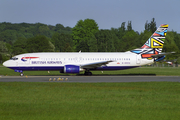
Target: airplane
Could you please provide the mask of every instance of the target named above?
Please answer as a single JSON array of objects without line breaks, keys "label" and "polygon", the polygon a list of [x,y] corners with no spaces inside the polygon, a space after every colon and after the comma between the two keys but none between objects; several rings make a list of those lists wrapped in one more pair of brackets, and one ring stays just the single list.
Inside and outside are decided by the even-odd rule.
[{"label": "airplane", "polygon": [[3,63],[4,66],[14,70],[16,72],[20,72],[20,76],[23,76],[23,71],[60,71],[60,73],[68,73],[73,74],[71,73],[78,74],[84,71],[84,75],[92,75],[91,71],[95,71],[116,70],[121,70],[139,67],[147,64],[151,64],[157,61],[163,60],[164,59],[166,54],[171,54],[169,53],[162,53],[162,50],[166,35],[168,27],[168,24],[163,24],[158,27],[158,28],[146,42],[141,48],[138,48],[130,51],[124,52],[70,52],[46,52],[32,53],[28,53],[17,55],[8,60]]}]

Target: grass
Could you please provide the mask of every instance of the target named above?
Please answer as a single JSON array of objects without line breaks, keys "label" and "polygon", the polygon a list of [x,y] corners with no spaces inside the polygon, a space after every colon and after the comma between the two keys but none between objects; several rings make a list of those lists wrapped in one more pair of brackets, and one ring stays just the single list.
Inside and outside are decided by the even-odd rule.
[{"label": "grass", "polygon": [[[138,68],[129,69],[125,70],[113,71],[103,71],[103,73],[100,71],[92,71],[93,75],[164,75],[171,76],[169,75],[174,76],[180,76],[180,67],[140,67]],[[60,71],[50,71],[50,73],[49,73],[46,71],[24,71],[24,75],[32,76],[35,75],[70,75],[68,74],[62,74],[58,72]],[[18,76],[21,74],[16,72],[15,72],[12,70],[8,68],[1,66],[0,67],[0,75],[14,76]],[[72,75],[77,75],[75,74],[69,74]],[[82,72],[81,74],[83,74]]]},{"label": "grass", "polygon": [[22,119],[31,120],[60,120],[58,119],[67,120],[92,120],[96,119],[107,120],[114,120],[118,119],[123,120],[169,120],[169,119],[176,120],[180,120],[180,83],[172,82],[163,82],[123,83],[36,83],[14,82],[0,82],[0,120],[5,120],[9,119],[16,120]]}]

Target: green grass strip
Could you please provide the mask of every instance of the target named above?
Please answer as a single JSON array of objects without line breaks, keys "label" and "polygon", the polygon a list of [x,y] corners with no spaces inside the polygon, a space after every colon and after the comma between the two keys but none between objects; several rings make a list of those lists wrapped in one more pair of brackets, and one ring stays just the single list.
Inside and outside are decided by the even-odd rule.
[{"label": "green grass strip", "polygon": [[[103,73],[100,71],[92,71],[93,75],[155,75],[176,76],[180,76],[180,67],[140,67],[138,68],[129,69],[125,70],[111,71],[103,71]],[[63,74],[58,72],[60,71],[50,71],[50,73],[49,73],[46,71],[24,71],[24,75],[30,76],[39,75],[50,75],[48,76],[55,75],[77,75],[75,74]],[[21,73],[13,72],[15,71],[8,68],[1,66],[0,67],[0,75],[15,76],[19,76],[20,74]],[[83,72],[80,73],[83,74]]]},{"label": "green grass strip", "polygon": [[16,120],[24,119],[27,120],[92,120],[155,120],[180,120],[180,83],[172,82],[163,82],[123,83],[36,83],[14,82],[7,83],[5,82],[0,82],[0,120],[9,120],[7,119]]}]

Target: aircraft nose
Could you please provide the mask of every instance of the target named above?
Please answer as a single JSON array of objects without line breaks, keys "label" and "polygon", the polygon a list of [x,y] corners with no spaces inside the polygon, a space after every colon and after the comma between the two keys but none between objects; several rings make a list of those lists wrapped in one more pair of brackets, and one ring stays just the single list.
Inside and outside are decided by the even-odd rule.
[{"label": "aircraft nose", "polygon": [[8,65],[8,61],[5,61],[3,64],[3,66],[7,67]]}]

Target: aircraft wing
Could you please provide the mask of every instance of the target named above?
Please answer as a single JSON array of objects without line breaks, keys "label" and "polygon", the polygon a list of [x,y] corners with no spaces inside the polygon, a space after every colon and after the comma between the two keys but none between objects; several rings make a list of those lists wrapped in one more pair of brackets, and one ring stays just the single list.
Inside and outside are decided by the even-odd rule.
[{"label": "aircraft wing", "polygon": [[99,67],[103,65],[105,65],[111,62],[114,62],[110,60],[111,61],[104,61],[92,63],[88,63],[88,64],[81,65],[81,68],[88,68],[86,69],[91,68],[95,68]]},{"label": "aircraft wing", "polygon": [[166,55],[171,54],[176,52],[169,52],[167,53],[163,53],[159,54],[151,55],[151,57],[156,58]]}]

